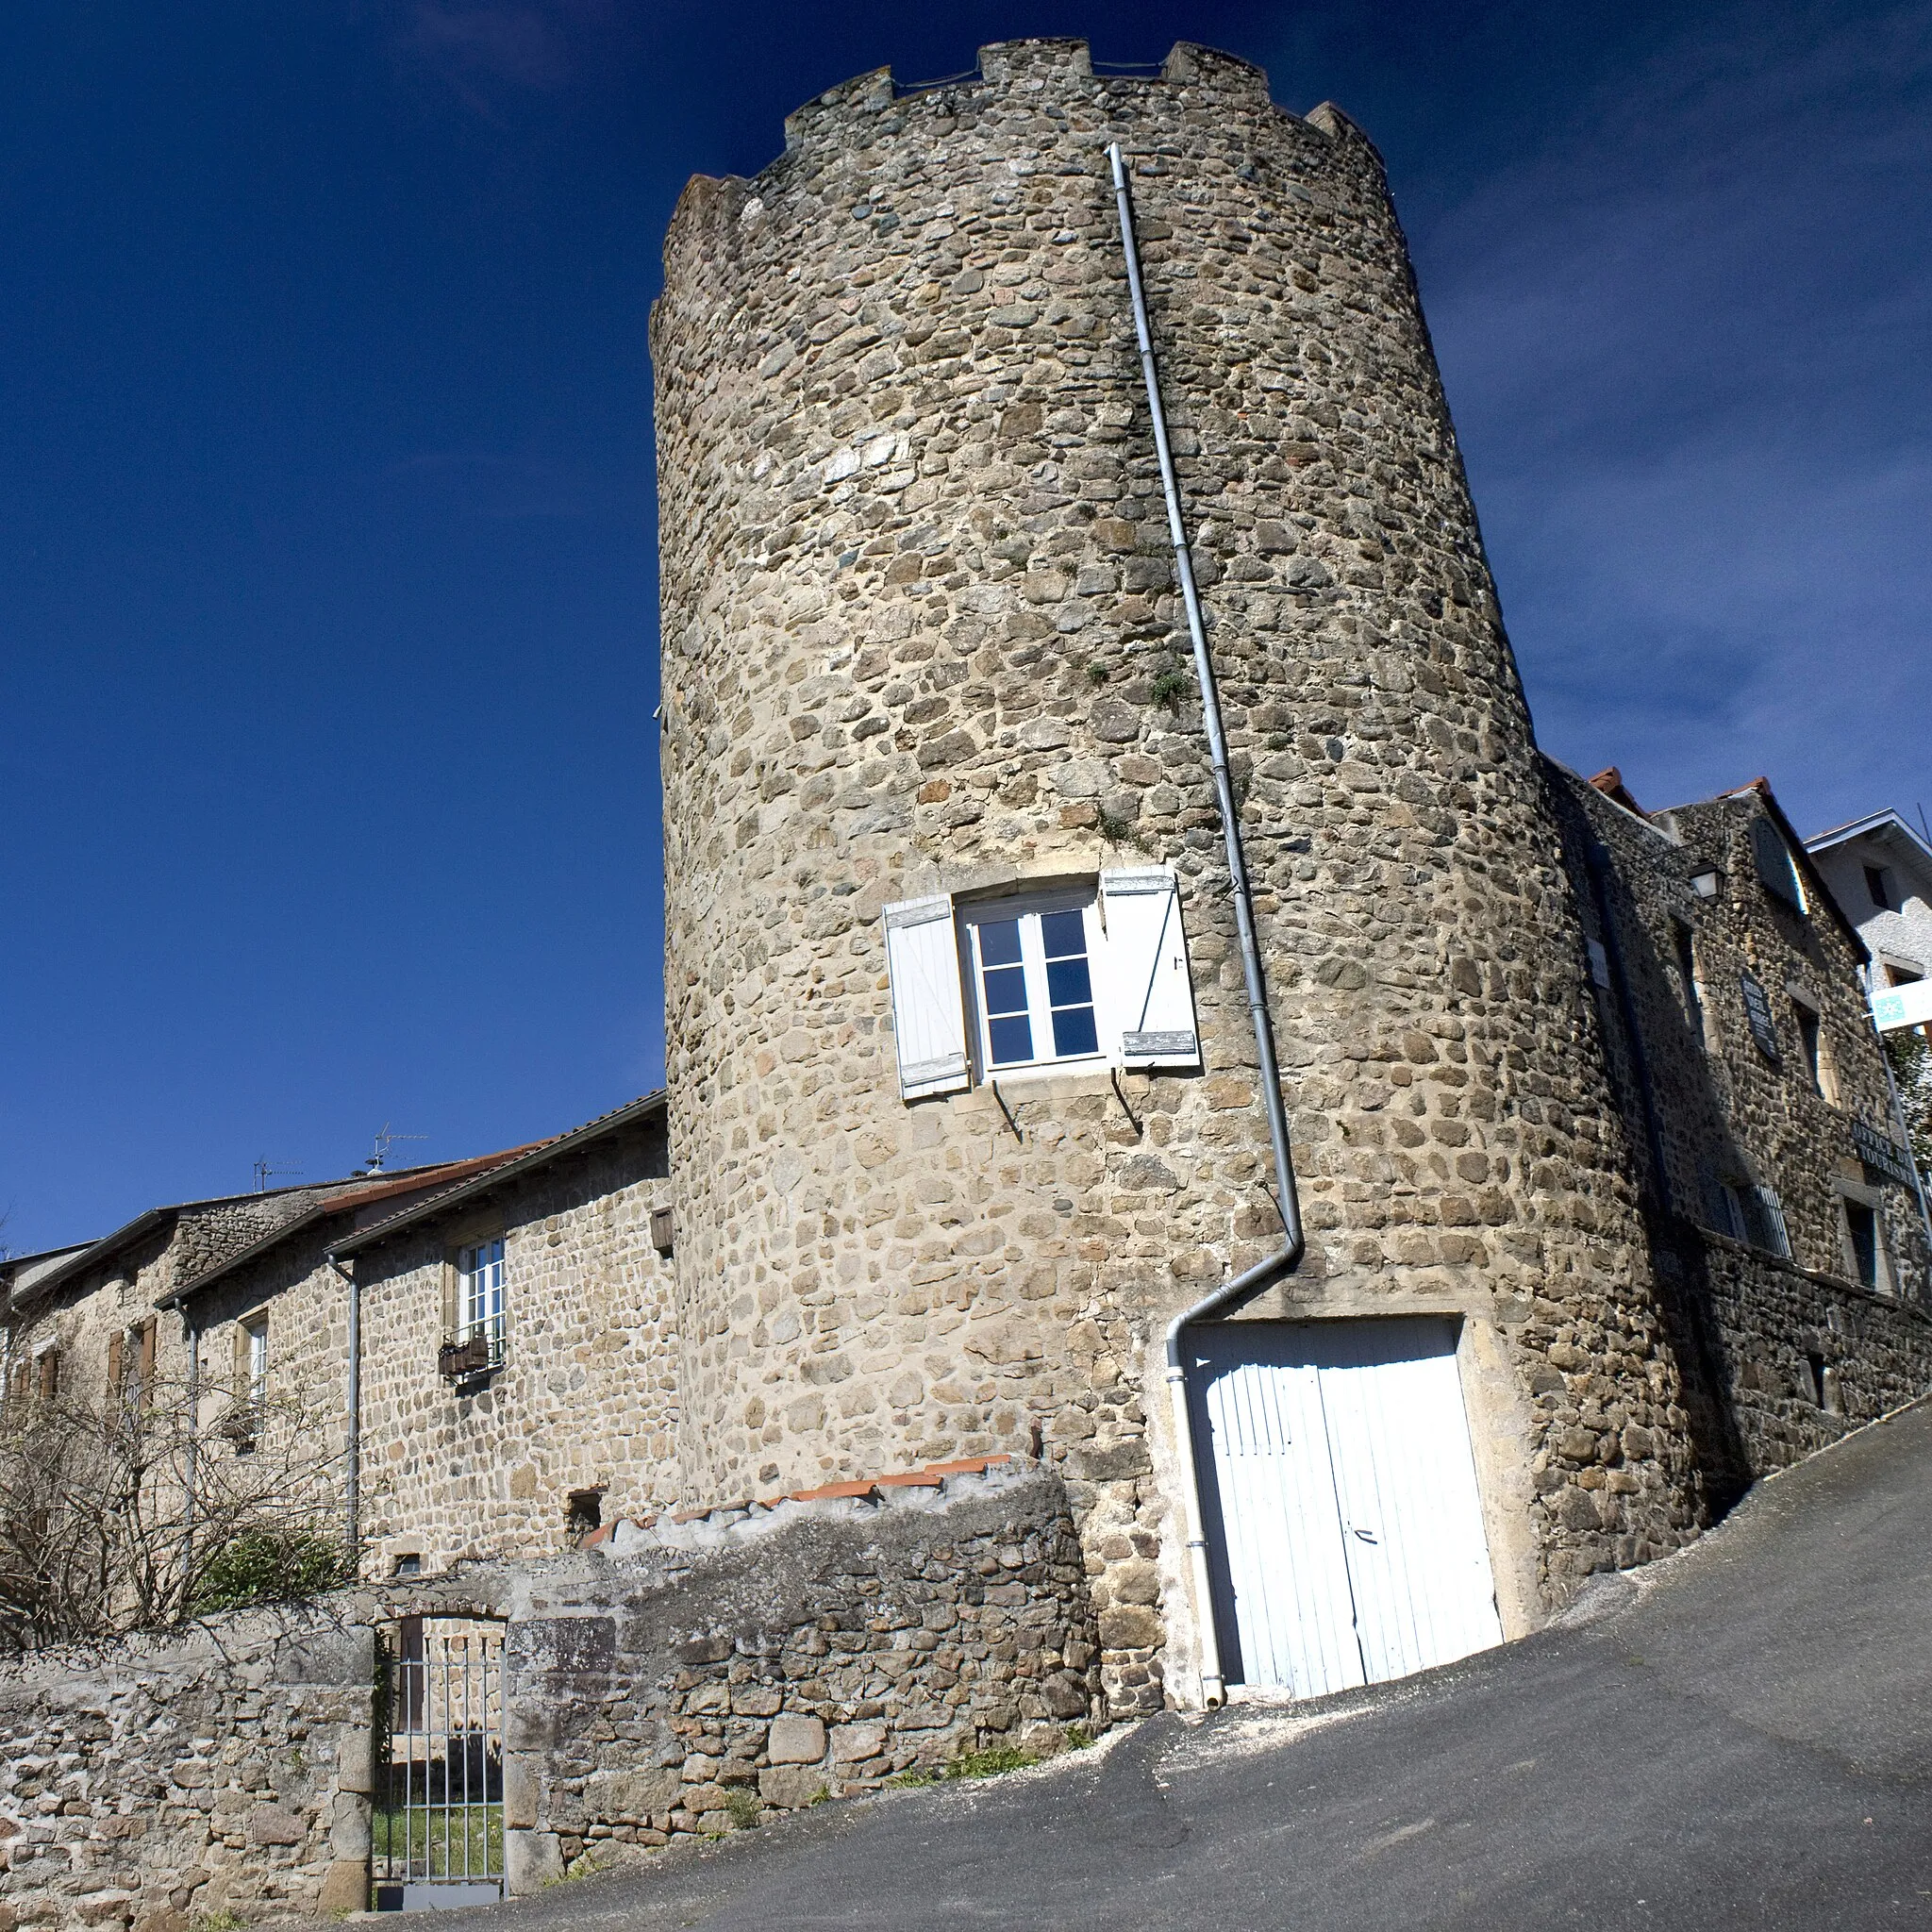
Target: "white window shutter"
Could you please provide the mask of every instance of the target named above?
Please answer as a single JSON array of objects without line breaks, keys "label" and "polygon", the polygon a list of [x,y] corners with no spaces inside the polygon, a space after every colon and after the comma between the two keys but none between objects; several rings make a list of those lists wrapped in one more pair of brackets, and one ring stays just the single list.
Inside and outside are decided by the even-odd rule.
[{"label": "white window shutter", "polygon": [[951,898],[943,895],[889,905],[883,910],[902,1099],[910,1100],[964,1089],[969,1083],[960,976]]},{"label": "white window shutter", "polygon": [[1113,1008],[1119,1021],[1122,1061],[1127,1068],[1198,1068],[1200,1050],[1181,920],[1177,881],[1171,868],[1142,868],[1101,873],[1100,889],[1108,935],[1107,958]]}]

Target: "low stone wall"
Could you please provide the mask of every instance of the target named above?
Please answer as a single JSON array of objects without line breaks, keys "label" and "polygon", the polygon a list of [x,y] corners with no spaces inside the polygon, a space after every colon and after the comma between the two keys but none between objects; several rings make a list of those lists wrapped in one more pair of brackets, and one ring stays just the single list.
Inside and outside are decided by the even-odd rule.
[{"label": "low stone wall", "polygon": [[1786,1261],[1704,1230],[1692,1230],[1681,1245],[1688,1290],[1707,1310],[1738,1457],[1753,1479],[1788,1466],[1855,1428],[1932,1391],[1932,1317],[1921,1304],[1899,1300]]},{"label": "low stone wall", "polygon": [[470,1573],[419,1589],[391,1609],[508,1617],[506,1823],[511,1888],[527,1890],[607,1841],[650,1846],[875,1787],[884,1780],[1000,1741],[1050,1747],[1100,1709],[1097,1639],[1069,1502],[1059,1480],[1043,1471],[997,1469],[932,1485],[718,1511],[696,1521],[622,1528],[597,1552],[540,1566]]},{"label": "low stone wall", "polygon": [[1067,1491],[1052,1473],[1017,1467],[913,1478],[641,1527],[623,1524],[601,1546],[567,1557],[342,1591],[301,1610],[213,1618],[180,1637],[33,1656],[0,1672],[0,1932],[88,1927],[175,1932],[224,1911],[246,1922],[361,1908],[367,1898],[375,1635],[403,1616],[483,1616],[506,1623],[505,1848],[512,1890],[533,1890],[602,1844],[660,1845],[676,1834],[718,1832],[1003,1741],[1050,1748],[1100,1709],[1097,1633]]},{"label": "low stone wall", "polygon": [[175,1638],[42,1653],[0,1666],[0,1932],[46,1926],[184,1932],[192,1920],[229,1913],[244,1921],[356,1909],[366,1904],[373,1635],[316,1609],[225,1616]]}]

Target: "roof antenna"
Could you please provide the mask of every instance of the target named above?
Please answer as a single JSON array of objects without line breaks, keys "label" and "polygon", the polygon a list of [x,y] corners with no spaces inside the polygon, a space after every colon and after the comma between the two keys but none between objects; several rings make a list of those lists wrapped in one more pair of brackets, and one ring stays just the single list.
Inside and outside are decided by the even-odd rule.
[{"label": "roof antenna", "polygon": [[396,1141],[421,1141],[429,1139],[426,1135],[394,1132],[386,1122],[375,1136],[373,1150],[364,1166],[356,1170],[352,1177],[359,1177],[383,1173],[390,1147]]},{"label": "roof antenna", "polygon": [[1922,831],[1924,835],[1928,844],[1932,844],[1932,828],[1927,827],[1925,811],[1923,803],[1915,803],[1921,820]]},{"label": "roof antenna", "polygon": [[302,1174],[303,1170],[298,1167],[280,1168],[273,1165],[265,1156],[257,1159],[252,1163],[255,1179],[255,1191],[259,1194],[268,1191],[268,1182],[271,1177],[282,1175],[294,1175]]}]

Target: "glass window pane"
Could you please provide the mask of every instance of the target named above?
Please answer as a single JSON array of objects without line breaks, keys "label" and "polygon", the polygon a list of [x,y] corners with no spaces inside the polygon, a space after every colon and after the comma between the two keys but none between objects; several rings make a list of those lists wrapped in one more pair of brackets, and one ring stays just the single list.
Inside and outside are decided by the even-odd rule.
[{"label": "glass window pane", "polygon": [[1092,995],[1088,962],[1084,958],[1049,959],[1046,970],[1050,1004],[1055,1008],[1092,1004]]},{"label": "glass window pane", "polygon": [[1026,1003],[1024,970],[1017,966],[989,970],[983,974],[986,1006],[989,1015],[1024,1013]]},{"label": "glass window pane", "polygon": [[977,928],[982,964],[988,966],[1017,965],[1021,959],[1019,922],[1015,920],[982,922]]},{"label": "glass window pane", "polygon": [[1042,914],[1041,921],[1044,954],[1049,959],[1073,956],[1084,957],[1087,950],[1083,914],[1076,909]]},{"label": "glass window pane", "polygon": [[1098,1040],[1094,1013],[1091,1005],[1056,1009],[1052,1015],[1056,1053],[1060,1057],[1098,1052]]},{"label": "glass window pane", "polygon": [[994,1065],[1012,1064],[1030,1060],[1033,1056],[1031,1030],[1027,1018],[1023,1013],[1016,1017],[990,1018],[991,1058]]}]

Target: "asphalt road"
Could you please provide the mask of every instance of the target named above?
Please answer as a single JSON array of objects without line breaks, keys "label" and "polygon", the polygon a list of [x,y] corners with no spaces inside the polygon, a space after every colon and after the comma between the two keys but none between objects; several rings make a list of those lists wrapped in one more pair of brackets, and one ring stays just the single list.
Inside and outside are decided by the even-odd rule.
[{"label": "asphalt road", "polygon": [[1239,1706],[1196,1723],[1163,1717],[1041,1771],[824,1807],[708,1849],[662,1854],[647,1867],[559,1885],[526,1902],[436,1919],[436,1932],[591,1932],[591,1928],[1528,1928],[1932,1926],[1932,1406],[1869,1429],[1757,1490],[1722,1528],[1682,1557],[1600,1588],[1591,1618],[1399,1685],[1277,1712]]}]

